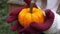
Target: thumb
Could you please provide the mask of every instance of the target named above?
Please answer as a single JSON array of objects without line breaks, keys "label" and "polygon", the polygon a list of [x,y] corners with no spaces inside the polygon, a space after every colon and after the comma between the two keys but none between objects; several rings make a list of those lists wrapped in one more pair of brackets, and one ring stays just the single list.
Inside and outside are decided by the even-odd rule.
[{"label": "thumb", "polygon": [[50,9],[46,9],[48,10],[45,10],[46,17],[53,18],[54,18],[54,14]]}]

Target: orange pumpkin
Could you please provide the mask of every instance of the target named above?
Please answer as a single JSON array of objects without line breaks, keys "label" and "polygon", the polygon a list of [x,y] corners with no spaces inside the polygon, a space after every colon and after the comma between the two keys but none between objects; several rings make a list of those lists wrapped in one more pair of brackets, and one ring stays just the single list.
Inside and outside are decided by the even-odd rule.
[{"label": "orange pumpkin", "polygon": [[18,18],[19,23],[23,26],[26,27],[24,26],[29,26],[31,24],[29,23],[35,22],[39,24],[43,24],[44,20],[44,15],[42,10],[37,8],[33,8],[32,13],[30,13],[30,8],[26,8],[22,9],[19,13]]}]

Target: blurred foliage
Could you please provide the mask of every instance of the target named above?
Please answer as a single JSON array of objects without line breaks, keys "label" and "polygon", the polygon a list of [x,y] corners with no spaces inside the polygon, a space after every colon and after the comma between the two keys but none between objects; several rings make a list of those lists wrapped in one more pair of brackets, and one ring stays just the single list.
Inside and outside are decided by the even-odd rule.
[{"label": "blurred foliage", "polygon": [[0,34],[18,34],[16,32],[12,32],[10,29],[10,25],[6,23],[6,19],[8,16],[8,10],[9,10],[7,2],[9,0],[0,0]]}]

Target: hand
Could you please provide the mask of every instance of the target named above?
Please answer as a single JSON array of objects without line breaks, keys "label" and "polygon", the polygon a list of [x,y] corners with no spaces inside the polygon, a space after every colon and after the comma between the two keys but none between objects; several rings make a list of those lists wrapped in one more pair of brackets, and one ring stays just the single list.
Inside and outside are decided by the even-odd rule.
[{"label": "hand", "polygon": [[[12,23],[12,22],[17,20],[17,15],[18,17],[19,12],[25,7],[18,7],[20,8],[16,8],[12,9],[9,13],[9,16],[6,21],[8,23]],[[11,25],[11,30],[14,31],[18,29],[20,26],[21,28],[21,26],[18,21],[15,23],[17,24]]]},{"label": "hand", "polygon": [[45,31],[49,29],[52,25],[54,20],[55,15],[54,14],[51,10],[47,9],[46,11],[45,9],[46,18],[44,24],[42,24],[40,25],[34,22],[33,23],[32,22],[30,26],[34,29],[41,31]]},{"label": "hand", "polygon": [[[33,34],[38,34],[40,33],[38,32],[43,33],[42,31],[48,30],[51,26],[53,24],[54,18],[54,14],[51,10],[47,9],[45,12],[46,16],[46,21],[43,23],[45,24],[39,25],[36,23],[35,22],[31,23],[29,27],[23,27],[19,24],[18,20],[16,24],[11,26],[11,30],[15,31],[16,30],[17,30],[19,34],[22,32],[25,34],[28,34],[29,33],[32,34],[33,31]],[[17,16],[19,12],[22,8],[18,8],[13,10],[10,12],[10,15],[8,19],[7,20],[8,23],[10,23],[16,20],[17,18]],[[47,24],[48,24],[48,25],[47,26]],[[20,27],[21,27],[21,28],[20,29]],[[26,32],[27,32],[27,33],[26,33]]]}]

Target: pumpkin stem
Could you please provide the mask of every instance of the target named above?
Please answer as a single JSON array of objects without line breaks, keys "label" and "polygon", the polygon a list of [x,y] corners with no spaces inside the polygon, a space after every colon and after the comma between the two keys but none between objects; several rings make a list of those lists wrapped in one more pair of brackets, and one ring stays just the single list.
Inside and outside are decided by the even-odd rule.
[{"label": "pumpkin stem", "polygon": [[32,13],[33,8],[33,4],[37,1],[36,0],[32,0],[30,4],[30,12]]},{"label": "pumpkin stem", "polygon": [[32,1],[30,4],[30,13],[32,13],[33,5]]}]

